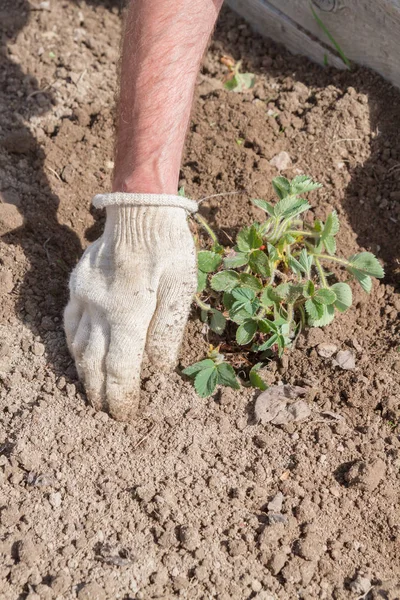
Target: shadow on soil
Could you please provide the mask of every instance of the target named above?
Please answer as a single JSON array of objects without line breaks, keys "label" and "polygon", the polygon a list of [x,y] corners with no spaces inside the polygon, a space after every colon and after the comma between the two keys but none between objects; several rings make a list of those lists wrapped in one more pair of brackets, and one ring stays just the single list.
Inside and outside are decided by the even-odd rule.
[{"label": "shadow on soil", "polygon": [[[0,67],[3,86],[0,96],[0,108],[7,131],[1,154],[1,167],[15,172],[17,182],[19,173],[28,166],[33,174],[28,191],[22,187],[16,190],[21,199],[17,205],[25,224],[2,237],[6,243],[21,247],[31,265],[18,291],[17,312],[27,322],[35,335],[44,334],[53,329],[59,330],[63,309],[67,300],[67,285],[69,273],[81,255],[82,248],[77,236],[70,228],[59,223],[57,217],[59,198],[53,193],[44,168],[44,151],[18,116],[19,111],[27,118],[46,111],[46,107],[39,107],[31,93],[39,90],[38,82],[21,70],[20,66],[8,57],[7,47],[28,22],[30,10],[27,0],[6,0],[2,5],[0,22],[1,32]],[[400,203],[400,138],[397,133],[400,120],[399,93],[370,72],[342,73],[309,65],[303,59],[289,55],[285,51],[255,35],[248,43],[248,51],[242,49],[239,57],[236,43],[227,39],[223,32],[227,30],[226,23],[218,27],[215,35],[223,52],[245,60],[246,66],[256,74],[293,75],[310,87],[333,84],[345,91],[349,85],[368,95],[372,127],[378,134],[371,142],[371,155],[362,167],[355,168],[343,202],[361,246],[369,247],[386,262],[387,281],[393,283],[398,280],[400,253],[399,223],[386,210],[377,208],[383,201]],[[68,375],[75,379],[74,371],[64,341],[55,351],[54,345],[46,349],[50,364],[58,374],[65,371],[66,360],[69,360]],[[124,4],[119,0],[87,0],[90,5],[102,5],[111,9]],[[273,65],[268,69],[261,67],[261,58],[267,54],[274,58]],[[226,10],[222,14],[222,22],[228,15],[236,28],[243,22]],[[2,193],[6,202],[12,188],[2,184]],[[396,162],[388,171],[385,166],[388,156]],[[49,111],[52,103],[51,95],[47,94]],[[63,256],[62,265],[53,258]],[[81,2],[70,0],[78,9]],[[13,149],[13,137],[19,141]]]}]

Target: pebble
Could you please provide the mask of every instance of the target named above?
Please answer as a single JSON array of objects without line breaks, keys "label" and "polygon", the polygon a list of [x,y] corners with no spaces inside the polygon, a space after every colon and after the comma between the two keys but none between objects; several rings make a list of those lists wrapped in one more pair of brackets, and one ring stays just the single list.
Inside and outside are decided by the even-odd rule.
[{"label": "pebble", "polygon": [[259,592],[262,590],[262,586],[261,582],[255,579],[255,580],[252,581],[251,586],[252,590],[255,592]]},{"label": "pebble", "polygon": [[331,358],[336,351],[337,351],[337,347],[335,344],[331,343],[322,343],[317,346],[317,354],[323,358]]},{"label": "pebble", "polygon": [[34,355],[39,356],[43,356],[45,351],[45,347],[43,343],[39,342],[34,342],[34,343],[31,348]]},{"label": "pebble", "polygon": [[49,501],[52,507],[55,509],[60,507],[62,502],[62,497],[60,492],[54,492],[49,494]]},{"label": "pebble", "polygon": [[349,350],[345,350],[343,351],[339,351],[336,355],[332,362],[334,366],[337,366],[344,370],[353,370],[356,366],[354,357],[353,353]]},{"label": "pebble", "polygon": [[269,161],[271,165],[276,167],[278,171],[283,171],[289,168],[292,164],[292,162],[290,156],[286,151],[283,151],[276,155]]},{"label": "pebble", "polygon": [[279,490],[272,500],[268,503],[267,507],[269,511],[277,513],[281,512],[282,507],[284,499],[284,495],[282,494]]},{"label": "pebble", "polygon": [[284,566],[287,560],[287,555],[283,552],[278,552],[274,554],[273,555],[268,565],[270,570],[274,576],[278,575]]},{"label": "pebble", "polygon": [[351,591],[355,594],[359,595],[363,595],[367,593],[371,588],[371,582],[368,578],[362,577],[359,573],[356,578],[350,583],[349,587]]}]

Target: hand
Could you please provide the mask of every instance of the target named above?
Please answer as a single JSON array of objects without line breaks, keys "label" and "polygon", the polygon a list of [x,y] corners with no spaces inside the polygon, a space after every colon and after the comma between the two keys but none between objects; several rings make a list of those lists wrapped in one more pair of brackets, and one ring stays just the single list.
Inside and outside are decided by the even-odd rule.
[{"label": "hand", "polygon": [[[149,358],[158,369],[171,369],[175,366],[193,295],[196,289],[196,256],[194,244],[187,222],[186,209],[195,211],[198,205],[193,201],[174,196],[141,195],[116,193],[96,197],[94,205],[107,207],[107,218],[103,235],[87,249],[71,275],[70,284],[70,300],[65,310],[64,320],[68,346],[75,361],[79,376],[84,383],[89,401],[98,410],[108,410],[116,420],[129,420],[135,415],[139,399],[141,362],[145,348]],[[171,198],[175,205],[154,205],[161,198]],[[152,205],[140,205],[142,198]],[[131,205],[121,203],[128,199]]]}]

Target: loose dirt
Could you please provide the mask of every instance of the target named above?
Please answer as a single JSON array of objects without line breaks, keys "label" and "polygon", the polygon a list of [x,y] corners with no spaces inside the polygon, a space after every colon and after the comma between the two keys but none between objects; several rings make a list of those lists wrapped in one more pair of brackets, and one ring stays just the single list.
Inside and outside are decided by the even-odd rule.
[{"label": "loose dirt", "polygon": [[[88,407],[66,347],[60,319],[67,299],[67,277],[86,245],[100,234],[104,217],[89,207],[93,194],[109,189],[113,154],[113,113],[120,30],[118,2],[2,0],[0,8],[1,45],[0,84],[0,295],[0,396],[2,409],[0,431],[0,600],[78,599],[83,600],[170,598],[203,599],[394,599],[400,597],[400,439],[399,270],[400,250],[400,93],[376,75],[359,68],[350,73],[320,68],[253,34],[245,23],[224,9],[201,73],[181,174],[187,194],[197,199],[216,193],[240,192],[204,201],[201,211],[216,229],[224,245],[239,228],[261,216],[249,201],[253,197],[271,198],[271,178],[279,173],[270,161],[283,150],[291,157],[285,176],[306,172],[325,186],[311,197],[314,215],[323,218],[334,206],[343,225],[338,237],[343,256],[365,249],[375,252],[385,264],[387,276],[368,297],[355,287],[355,306],[325,330],[311,330],[300,338],[297,349],[267,369],[268,382],[303,386],[311,413],[307,420],[280,426],[254,422],[254,392],[222,390],[207,400],[197,398],[189,381],[144,371],[141,411],[137,421],[125,426]],[[224,91],[221,83],[228,72],[221,59],[224,54],[243,60],[243,70],[256,74],[256,86],[247,94]],[[208,343],[194,309],[181,355],[181,367],[203,357]],[[332,361],[326,345],[354,354],[355,368],[343,371]]]}]

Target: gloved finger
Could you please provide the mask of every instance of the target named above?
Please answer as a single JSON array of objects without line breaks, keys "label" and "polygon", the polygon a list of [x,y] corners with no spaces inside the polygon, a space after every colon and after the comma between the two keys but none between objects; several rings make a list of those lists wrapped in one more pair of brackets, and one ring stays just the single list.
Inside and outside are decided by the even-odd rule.
[{"label": "gloved finger", "polygon": [[159,368],[170,370],[174,368],[176,364],[192,301],[197,285],[195,270],[189,268],[183,272],[181,276],[175,272],[166,272],[161,279],[158,294],[158,301],[156,310],[150,325],[147,338],[146,351],[151,362]]},{"label": "gloved finger", "polygon": [[138,408],[140,387],[140,373],[147,332],[156,304],[156,297],[155,292],[150,295],[141,295],[140,302],[134,305],[129,316],[129,320],[111,324],[110,335],[110,343],[106,361],[106,397],[110,414],[117,420],[125,421],[133,418]]},{"label": "gloved finger", "polygon": [[106,388],[105,373],[105,364],[110,338],[110,329],[105,315],[99,310],[94,307],[90,307],[91,326],[90,337],[82,356],[81,366],[84,376],[86,394],[91,405],[97,410],[103,410],[106,408],[105,401]]},{"label": "gloved finger", "polygon": [[66,335],[67,344],[70,351],[72,354],[72,343],[74,339],[80,322],[82,317],[84,308],[82,302],[77,299],[76,297],[71,294],[71,297],[64,311],[64,327]]},{"label": "gloved finger", "polygon": [[85,309],[76,331],[76,332],[71,344],[71,353],[74,358],[77,371],[80,379],[84,382],[84,372],[82,368],[82,357],[88,343],[90,335],[91,327],[91,321],[89,311]]}]

